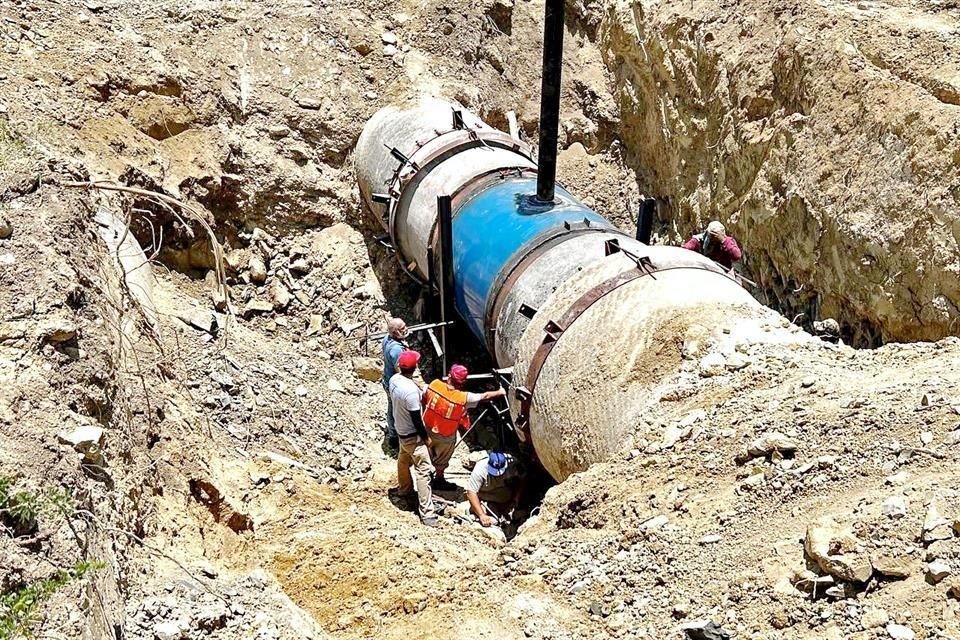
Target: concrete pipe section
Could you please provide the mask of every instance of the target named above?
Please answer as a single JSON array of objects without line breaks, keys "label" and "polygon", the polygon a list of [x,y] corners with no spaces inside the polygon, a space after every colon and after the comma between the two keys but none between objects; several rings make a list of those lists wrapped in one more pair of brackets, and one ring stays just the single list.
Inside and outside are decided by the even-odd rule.
[{"label": "concrete pipe section", "polygon": [[487,125],[457,104],[430,98],[404,107],[387,107],[373,116],[359,138],[355,156],[361,195],[370,210],[381,218],[405,269],[422,282],[440,279],[437,196],[451,195],[455,308],[468,327],[486,345],[499,367],[514,367],[510,404],[517,423],[529,436],[544,467],[559,481],[619,452],[641,419],[658,382],[679,370],[681,345],[691,330],[705,326],[730,331],[754,321],[782,320],[757,302],[718,265],[696,253],[678,248],[645,245],[629,237],[558,186],[553,203],[536,200],[536,168],[527,145]]}]

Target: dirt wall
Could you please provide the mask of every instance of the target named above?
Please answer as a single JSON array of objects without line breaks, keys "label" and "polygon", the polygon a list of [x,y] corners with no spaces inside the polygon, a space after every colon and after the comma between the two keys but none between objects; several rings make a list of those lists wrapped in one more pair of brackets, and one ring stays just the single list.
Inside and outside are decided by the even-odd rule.
[{"label": "dirt wall", "polygon": [[678,241],[718,217],[746,249],[745,268],[772,304],[791,316],[836,317],[858,343],[935,339],[956,333],[960,316],[960,266],[957,256],[960,228],[960,26],[956,15],[930,2],[859,3],[745,2],[732,7],[720,2],[609,2],[582,11],[580,19],[597,22],[597,41],[612,76],[621,122],[619,132],[643,190],[661,200],[660,220],[669,239]]}]

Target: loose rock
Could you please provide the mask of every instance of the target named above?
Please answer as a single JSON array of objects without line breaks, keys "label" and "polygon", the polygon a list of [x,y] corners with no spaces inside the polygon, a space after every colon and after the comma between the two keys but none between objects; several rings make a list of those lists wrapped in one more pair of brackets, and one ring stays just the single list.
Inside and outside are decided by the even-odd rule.
[{"label": "loose rock", "polygon": [[309,337],[314,335],[320,333],[323,327],[324,319],[321,315],[314,314],[310,316],[309,323],[305,332],[305,337]]},{"label": "loose rock", "polygon": [[173,622],[161,622],[154,625],[153,630],[154,635],[157,640],[178,640],[183,637],[183,632],[177,623]]},{"label": "loose rock", "polygon": [[294,274],[300,276],[308,274],[311,271],[312,267],[308,259],[301,257],[290,263],[290,271]]},{"label": "loose rock", "polygon": [[897,624],[888,624],[886,630],[888,635],[895,640],[914,640],[915,634],[913,630],[906,626]]},{"label": "loose rock", "polygon": [[272,303],[255,297],[246,304],[243,310],[243,317],[248,318],[258,314],[269,313],[273,311],[274,307]]},{"label": "loose rock", "polygon": [[378,360],[368,357],[357,357],[352,360],[354,372],[362,379],[374,382],[380,381],[382,374],[382,365]]},{"label": "loose rock", "polygon": [[295,103],[301,108],[311,110],[317,110],[321,108],[323,104],[321,100],[312,97],[300,96],[295,99]]},{"label": "loose rock", "polygon": [[865,629],[870,629],[882,627],[888,624],[889,620],[889,615],[883,608],[867,607],[864,611],[861,617],[861,625]]},{"label": "loose rock", "polygon": [[881,511],[883,515],[894,519],[898,519],[903,517],[907,514],[908,506],[906,499],[900,496],[891,496],[884,501]]},{"label": "loose rock", "polygon": [[289,136],[291,132],[289,127],[285,125],[276,125],[268,127],[267,131],[269,136],[274,139],[281,139]]},{"label": "loose rock", "polygon": [[701,360],[699,368],[701,376],[706,377],[712,377],[724,374],[726,371],[726,361],[723,355],[719,353],[710,353]]},{"label": "loose rock", "polygon": [[869,558],[865,555],[856,551],[859,541],[848,532],[840,530],[836,523],[828,519],[823,519],[808,527],[805,538],[804,547],[807,554],[824,572],[842,580],[854,582],[866,582],[872,574],[873,568]]},{"label": "loose rock", "polygon": [[922,541],[929,544],[936,541],[949,539],[953,537],[953,533],[950,521],[942,517],[935,500],[930,502],[923,526]]},{"label": "loose rock", "polygon": [[767,432],[748,445],[744,451],[739,454],[736,458],[737,464],[742,464],[756,457],[769,457],[775,454],[783,455],[785,454],[789,455],[794,453],[798,447],[796,442],[784,434],[777,432]]},{"label": "loose rock", "polygon": [[932,584],[937,584],[953,573],[952,572],[952,568],[947,562],[940,560],[936,560],[929,563],[927,567],[927,572],[926,576],[928,581]]},{"label": "loose rock", "polygon": [[266,281],[267,275],[266,267],[263,260],[257,256],[251,256],[248,262],[248,269],[250,281],[255,284],[262,284]]},{"label": "loose rock", "polygon": [[77,451],[81,453],[86,453],[95,447],[99,448],[102,444],[104,436],[104,431],[102,428],[90,425],[84,425],[78,427],[72,431],[60,433],[57,438],[61,444],[66,444],[71,446]]},{"label": "loose rock", "polygon": [[888,578],[901,579],[907,578],[915,572],[916,568],[916,563],[909,557],[897,557],[886,555],[875,555],[871,557],[871,563],[876,572]]},{"label": "loose rock", "polygon": [[669,522],[669,518],[665,515],[661,514],[650,519],[640,525],[641,530],[648,532],[655,531],[661,528]]},{"label": "loose rock", "polygon": [[710,621],[696,621],[680,626],[689,640],[728,640],[731,638],[730,634]]},{"label": "loose rock", "polygon": [[59,321],[52,326],[46,329],[43,336],[44,341],[53,344],[57,344],[71,341],[77,337],[77,328],[72,322],[66,321]]},{"label": "loose rock", "polygon": [[402,604],[404,612],[410,614],[418,612],[426,608],[427,598],[427,594],[420,592],[414,592],[403,597]]},{"label": "loose rock", "polygon": [[286,309],[290,302],[292,297],[290,292],[281,282],[274,282],[269,289],[269,295],[273,310],[280,311]]}]

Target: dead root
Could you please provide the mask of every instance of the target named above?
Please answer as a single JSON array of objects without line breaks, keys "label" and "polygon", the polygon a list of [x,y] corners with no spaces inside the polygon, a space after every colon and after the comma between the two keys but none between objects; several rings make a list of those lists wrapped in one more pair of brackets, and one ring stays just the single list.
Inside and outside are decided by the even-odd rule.
[{"label": "dead root", "polygon": [[127,193],[147,198],[168,210],[185,226],[189,227],[180,212],[192,221],[200,225],[207,235],[214,258],[214,269],[216,277],[218,299],[222,300],[227,313],[232,313],[226,279],[224,253],[223,248],[202,212],[196,208],[171,196],[158,192],[140,188],[121,185],[111,181],[95,181],[77,182],[69,181],[61,183],[64,187],[95,189]]}]

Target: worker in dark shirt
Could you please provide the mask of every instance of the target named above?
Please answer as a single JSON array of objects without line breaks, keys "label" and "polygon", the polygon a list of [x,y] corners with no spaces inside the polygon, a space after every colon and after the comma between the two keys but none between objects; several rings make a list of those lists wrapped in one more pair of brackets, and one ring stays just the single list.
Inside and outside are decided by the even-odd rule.
[{"label": "worker in dark shirt", "polygon": [[692,236],[688,241],[683,244],[683,248],[698,252],[713,260],[727,269],[731,269],[735,263],[741,259],[742,251],[733,237],[726,234],[723,224],[718,221],[712,221],[704,233]]}]

